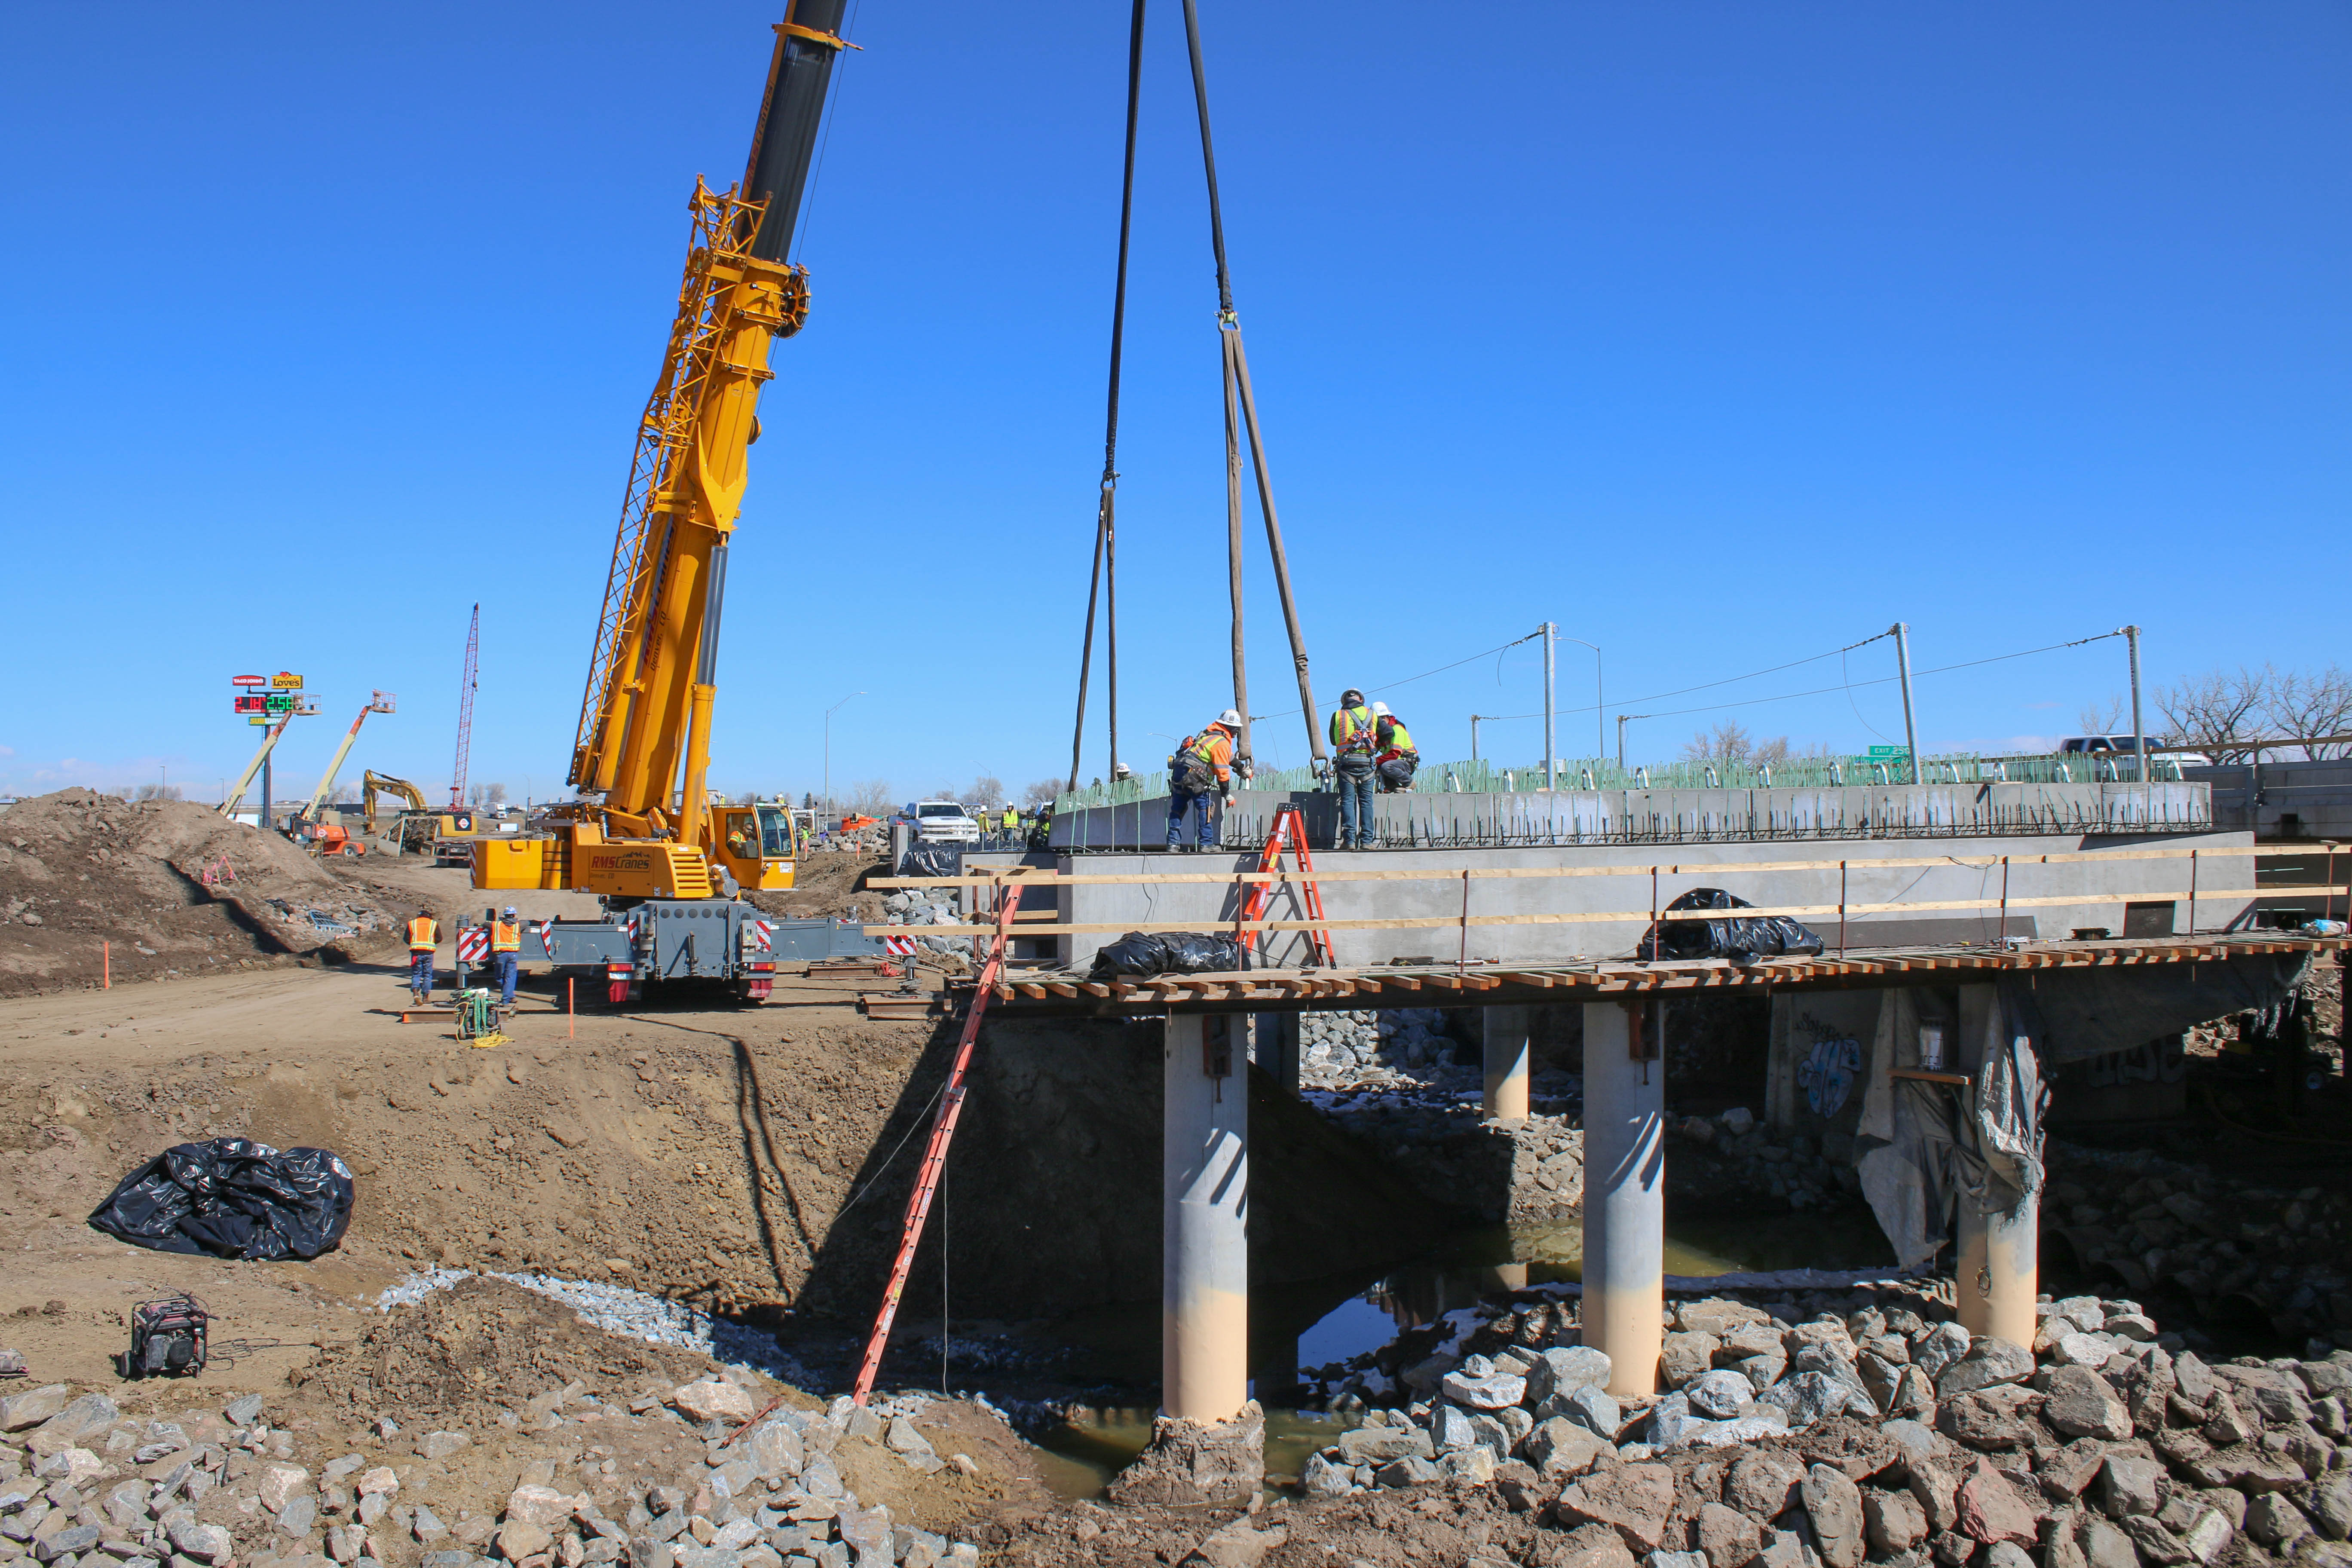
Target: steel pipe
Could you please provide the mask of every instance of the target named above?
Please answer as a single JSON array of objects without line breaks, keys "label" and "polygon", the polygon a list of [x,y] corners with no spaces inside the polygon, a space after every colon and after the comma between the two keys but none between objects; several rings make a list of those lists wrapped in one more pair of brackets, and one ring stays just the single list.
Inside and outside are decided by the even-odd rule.
[{"label": "steel pipe", "polygon": [[1164,1029],[1162,1410],[1167,1416],[1204,1423],[1234,1419],[1248,1400],[1246,1213],[1248,1180],[1246,1083],[1237,1016],[1171,1015]]},{"label": "steel pipe", "polygon": [[1662,1342],[1664,1236],[1664,1063],[1645,1054],[1656,1048],[1654,1004],[1610,1002],[1584,1004],[1585,1195],[1582,1226],[1583,1343],[1605,1352],[1612,1362],[1608,1391],[1619,1395],[1655,1393]]}]

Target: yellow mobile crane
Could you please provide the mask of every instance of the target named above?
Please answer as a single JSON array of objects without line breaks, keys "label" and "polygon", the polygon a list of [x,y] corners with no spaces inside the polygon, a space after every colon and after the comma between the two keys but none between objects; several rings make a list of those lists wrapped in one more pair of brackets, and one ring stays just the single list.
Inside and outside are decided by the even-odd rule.
[{"label": "yellow mobile crane", "polygon": [[[743,181],[720,194],[698,178],[690,203],[692,234],[677,312],[659,377],[642,420],[600,616],[568,779],[578,798],[551,809],[545,834],[478,843],[472,866],[476,888],[572,889],[603,895],[610,910],[631,910],[632,946],[643,946],[646,920],[726,918],[726,940],[698,944],[735,952],[756,913],[732,898],[739,889],[789,889],[793,874],[792,824],[782,806],[712,807],[706,784],[728,551],[745,489],[748,448],[760,434],[755,411],[772,340],[799,331],[809,309],[806,271],[786,263],[835,58],[845,0],[792,0],[777,38]],[[703,952],[686,973],[732,976],[740,971]],[[706,924],[693,929],[716,940],[722,932]]]}]

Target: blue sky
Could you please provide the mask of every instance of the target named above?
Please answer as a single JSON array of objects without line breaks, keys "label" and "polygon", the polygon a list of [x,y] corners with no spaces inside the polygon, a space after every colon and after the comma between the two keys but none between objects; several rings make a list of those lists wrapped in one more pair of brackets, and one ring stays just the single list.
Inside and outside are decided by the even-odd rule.
[{"label": "blue sky", "polygon": [[[2220,663],[2325,664],[2341,644],[2328,579],[2347,504],[2352,14],[2340,5],[1501,5],[1433,19],[1424,6],[1202,3],[1230,251],[1319,695],[1387,683],[1493,648],[1548,618],[1602,648],[1612,714],[1837,686],[1830,694],[1637,724],[1631,752],[1657,760],[1714,717],[1845,750],[1901,733],[1897,702],[1887,645],[1684,699],[1633,700],[1829,650],[1908,620],[1923,669],[2143,623],[2150,688]],[[279,794],[309,784],[371,688],[400,694],[350,763],[446,787],[465,624],[478,600],[484,637],[471,776],[544,796],[561,787],[632,433],[669,321],[693,177],[740,172],[778,1],[697,6],[16,6],[0,25],[5,442],[14,694],[0,721],[0,788],[172,780],[215,790],[254,743],[229,710],[230,675],[298,669],[324,710],[284,743]],[[732,790],[814,787],[830,705],[835,782],[882,776],[903,796],[991,773],[1017,786],[1066,768],[1097,479],[1124,88],[1125,6],[1046,3],[1013,19],[903,0],[860,0],[799,256],[814,271],[812,325],[778,351],[731,574],[712,781]],[[1121,450],[1123,755],[1142,768],[1229,700],[1213,280],[1176,0],[1158,0],[1150,31]],[[2005,748],[2073,731],[2077,709],[2124,689],[2120,643],[1922,678],[1922,744]],[[1385,691],[1433,759],[1467,753],[1467,714],[1538,710],[1538,664],[1527,646]],[[1296,705],[1262,543],[1253,536],[1251,689],[1261,714]],[[1562,647],[1560,706],[1590,708],[1592,655]],[[1297,718],[1261,724],[1262,758],[1305,760]],[[1538,722],[1487,728],[1489,755],[1538,756]],[[1562,717],[1562,751],[1590,752],[1591,711]],[[1104,768],[1098,710],[1085,770]]]}]

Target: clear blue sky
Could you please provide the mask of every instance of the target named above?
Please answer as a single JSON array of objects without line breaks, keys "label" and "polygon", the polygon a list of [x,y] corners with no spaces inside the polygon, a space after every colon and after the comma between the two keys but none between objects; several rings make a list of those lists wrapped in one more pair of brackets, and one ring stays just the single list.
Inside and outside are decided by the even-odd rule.
[{"label": "clear blue sky", "polygon": [[[2352,269],[2352,13],[2337,4],[1907,6],[1238,5],[1202,0],[1230,247],[1319,691],[1375,687],[1493,647],[1546,618],[1605,648],[1611,705],[1824,651],[1907,619],[1924,668],[2143,622],[2152,686],[2219,663],[2322,664],[2340,652]],[[0,788],[219,780],[254,739],[228,712],[231,674],[298,669],[323,705],[282,747],[279,794],[307,785],[371,687],[400,694],[351,762],[446,787],[466,617],[483,606],[473,776],[544,796],[561,786],[630,441],[673,304],[692,178],[740,172],[779,0],[695,5],[21,6],[0,23],[5,448],[12,695],[0,722]],[[832,702],[834,778],[887,777],[901,797],[991,772],[1014,786],[1065,768],[1096,489],[1122,116],[1126,6],[1045,2],[1028,13],[861,0],[799,258],[814,269],[814,321],[778,353],[730,585],[714,784],[813,788]],[[1150,42],[1121,469],[1125,755],[1142,768],[1228,701],[1214,292],[1176,0],[1157,0]],[[2124,688],[2118,642],[1921,679],[1923,745],[2005,747],[2072,731],[2077,708]],[[1538,709],[1538,665],[1526,647],[1386,692],[1433,760],[1467,752],[1467,714]],[[1893,687],[1733,710],[1756,731],[1843,749],[1901,732]],[[1294,704],[1263,544],[1253,544],[1252,689],[1261,713]],[[1657,707],[1837,685],[1837,659]],[[1707,713],[1637,725],[1633,753],[1669,757]],[[1591,656],[1564,646],[1560,705],[1591,704]],[[1304,761],[1297,718],[1261,725],[1263,758]],[[1488,731],[1488,753],[1534,758],[1539,730],[1528,721]],[[1563,752],[1590,751],[1591,712],[1563,719]],[[1853,656],[1854,679],[1887,673],[1884,643]]]}]

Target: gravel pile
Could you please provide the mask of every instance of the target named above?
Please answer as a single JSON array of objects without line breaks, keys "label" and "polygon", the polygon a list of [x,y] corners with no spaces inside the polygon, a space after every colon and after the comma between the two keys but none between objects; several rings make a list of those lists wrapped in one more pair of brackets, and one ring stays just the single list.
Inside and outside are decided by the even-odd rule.
[{"label": "gravel pile", "polygon": [[[730,1367],[758,1371],[802,1388],[821,1387],[823,1384],[777,1345],[772,1336],[679,1303],[619,1286],[534,1274],[491,1272],[483,1277],[499,1279],[560,1301],[594,1326],[649,1343],[701,1352]],[[451,1289],[476,1276],[472,1271],[436,1268],[413,1274],[381,1294],[376,1304],[381,1311],[419,1301],[432,1291]]]}]

